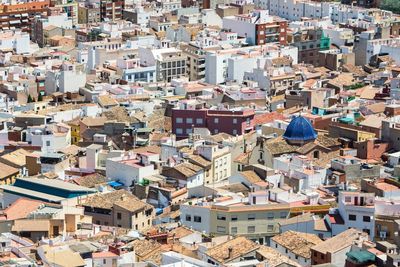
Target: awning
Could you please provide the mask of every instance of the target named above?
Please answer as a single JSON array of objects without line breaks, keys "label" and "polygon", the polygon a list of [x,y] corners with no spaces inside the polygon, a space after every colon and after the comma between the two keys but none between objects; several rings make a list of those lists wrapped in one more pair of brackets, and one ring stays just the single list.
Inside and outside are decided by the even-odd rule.
[{"label": "awning", "polygon": [[118,187],[123,186],[123,184],[116,181],[111,181],[107,183],[109,184],[107,185],[110,185],[112,187]]},{"label": "awning", "polygon": [[151,128],[139,128],[138,130],[137,128],[137,133],[149,133],[153,131],[155,129]]}]

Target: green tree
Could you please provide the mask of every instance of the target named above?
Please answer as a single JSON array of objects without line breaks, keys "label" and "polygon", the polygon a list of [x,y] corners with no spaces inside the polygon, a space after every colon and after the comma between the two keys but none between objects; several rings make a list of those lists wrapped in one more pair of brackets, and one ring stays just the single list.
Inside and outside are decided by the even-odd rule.
[{"label": "green tree", "polygon": [[41,101],[43,101],[43,97],[41,93],[39,93],[38,98],[39,103]]},{"label": "green tree", "polygon": [[29,94],[28,96],[27,103],[31,103],[34,102],[32,96]]},{"label": "green tree", "polygon": [[400,14],[400,1],[398,0],[382,0],[380,6],[381,9],[392,11],[392,12]]}]

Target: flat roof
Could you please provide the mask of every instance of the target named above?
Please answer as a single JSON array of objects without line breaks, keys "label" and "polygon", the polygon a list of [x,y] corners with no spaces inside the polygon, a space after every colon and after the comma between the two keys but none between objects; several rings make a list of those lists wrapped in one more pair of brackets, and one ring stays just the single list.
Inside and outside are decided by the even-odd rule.
[{"label": "flat roof", "polygon": [[35,191],[10,185],[0,185],[0,189],[2,189],[8,193],[20,195],[29,198],[39,199],[40,200],[54,202],[60,202],[66,198],[64,198],[48,194]]},{"label": "flat roof", "polygon": [[49,179],[35,178],[30,177],[26,178],[17,178],[16,184],[18,180],[30,183],[33,183],[50,187],[71,191],[81,191],[92,192],[96,192],[96,190],[94,189],[81,186],[71,183],[60,180],[54,179]]}]

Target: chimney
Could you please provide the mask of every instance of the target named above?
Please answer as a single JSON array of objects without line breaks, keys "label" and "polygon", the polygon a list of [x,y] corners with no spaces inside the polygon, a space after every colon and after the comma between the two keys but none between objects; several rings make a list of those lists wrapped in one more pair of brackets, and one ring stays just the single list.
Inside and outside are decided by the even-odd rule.
[{"label": "chimney", "polygon": [[232,256],[233,247],[232,249],[232,247],[228,247],[228,258],[229,260]]}]

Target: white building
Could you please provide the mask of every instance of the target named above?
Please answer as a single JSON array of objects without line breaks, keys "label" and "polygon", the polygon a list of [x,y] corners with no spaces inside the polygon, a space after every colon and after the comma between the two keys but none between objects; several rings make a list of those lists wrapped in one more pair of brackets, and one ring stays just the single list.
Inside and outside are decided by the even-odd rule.
[{"label": "white building", "polygon": [[[338,206],[337,211],[343,220],[345,228],[355,228],[361,231],[367,232],[373,241],[375,234],[375,220],[374,216],[375,212],[375,193],[367,193],[344,191],[340,191],[338,199]],[[340,226],[338,230],[334,226],[332,229],[332,235],[334,236],[338,234],[343,231]]]},{"label": "white building", "polygon": [[26,141],[33,146],[37,146],[42,148],[42,152],[55,152],[59,151],[63,149],[71,144],[71,129],[68,125],[61,123],[57,123],[57,124],[34,126],[29,127],[21,133],[26,136]]},{"label": "white building", "polygon": [[112,180],[117,181],[123,184],[127,187],[131,186],[135,183],[138,182],[147,176],[158,174],[158,170],[154,166],[153,162],[159,162],[159,154],[146,153],[144,154],[130,154],[126,155],[122,154],[121,156],[109,158],[106,161],[106,175],[108,179]]},{"label": "white building", "polygon": [[83,87],[86,83],[86,73],[82,71],[76,69],[76,65],[63,63],[60,71],[56,70],[57,71],[49,71],[46,73],[45,86],[47,94],[51,94],[55,92],[59,92],[64,93],[70,92],[74,93],[78,92],[80,87]]},{"label": "white building", "polygon": [[15,51],[16,54],[24,54],[32,52],[31,50],[30,41],[30,37],[28,33],[15,30],[13,31],[1,31],[0,34],[0,50],[4,51],[11,50]]},{"label": "white building", "polygon": [[335,27],[331,27],[327,28],[324,28],[323,31],[326,36],[330,38],[331,42],[331,44],[335,45],[338,47],[344,46],[348,44],[350,44],[349,45],[354,43],[354,34],[352,30],[351,29]]}]

